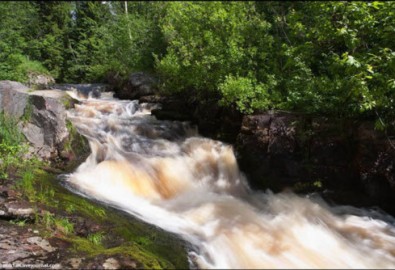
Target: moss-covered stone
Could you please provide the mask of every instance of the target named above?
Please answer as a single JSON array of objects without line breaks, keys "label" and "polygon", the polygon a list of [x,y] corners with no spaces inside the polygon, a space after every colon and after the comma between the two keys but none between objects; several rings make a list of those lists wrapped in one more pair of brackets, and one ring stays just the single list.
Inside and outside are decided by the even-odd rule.
[{"label": "moss-covered stone", "polygon": [[[43,228],[42,235],[47,238],[56,237],[71,244],[67,252],[71,256],[83,256],[91,258],[101,255],[112,256],[117,255],[130,258],[137,262],[137,268],[160,269],[184,269],[189,267],[184,242],[176,237],[154,226],[145,223],[118,210],[97,203],[72,193],[62,186],[56,176],[41,170],[34,170],[34,177],[24,180],[31,181],[31,185],[26,184],[18,186],[28,200],[35,204],[37,209],[41,209],[36,215],[36,223]],[[84,225],[89,224],[86,233],[82,232],[80,222]],[[36,191],[32,193],[30,189],[23,189],[30,186],[34,186]],[[101,235],[100,241],[93,240],[95,235]]]}]

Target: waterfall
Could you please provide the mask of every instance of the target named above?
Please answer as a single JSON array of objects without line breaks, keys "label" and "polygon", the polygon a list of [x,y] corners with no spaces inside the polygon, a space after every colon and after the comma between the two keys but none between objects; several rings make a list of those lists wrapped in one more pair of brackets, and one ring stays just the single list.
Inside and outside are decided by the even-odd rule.
[{"label": "waterfall", "polygon": [[68,112],[68,116],[79,132],[88,139],[92,152],[85,162],[78,167],[76,171],[68,176],[67,183],[84,195],[101,201],[166,230],[177,234],[195,247],[189,254],[190,259],[199,268],[235,268],[239,269],[270,268],[395,268],[395,219],[390,216],[349,206],[330,207],[321,200],[315,200],[288,193],[273,194],[269,191],[259,192],[251,189],[243,173],[239,170],[232,146],[200,136],[195,128],[184,122],[174,121],[159,121],[149,112],[160,105],[119,100],[104,95],[99,99],[92,98],[82,99],[74,109]]}]

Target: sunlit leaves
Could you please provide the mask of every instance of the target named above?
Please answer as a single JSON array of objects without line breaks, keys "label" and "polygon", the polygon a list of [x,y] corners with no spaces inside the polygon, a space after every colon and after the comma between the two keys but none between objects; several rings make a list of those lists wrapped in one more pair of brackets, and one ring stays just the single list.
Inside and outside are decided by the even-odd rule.
[{"label": "sunlit leaves", "polygon": [[110,71],[125,77],[129,72],[145,70],[156,72],[160,77],[164,93],[193,93],[197,99],[214,98],[221,101],[223,106],[233,106],[246,113],[271,108],[350,116],[365,114],[375,115],[376,110],[394,116],[395,66],[395,2],[374,1],[370,2],[336,1],[328,2],[281,1],[265,2],[185,2],[179,1],[153,2],[127,2],[130,11],[125,15],[124,2],[55,2],[48,4],[23,2],[24,9],[15,9],[15,17],[12,12],[18,2],[6,2],[0,6],[1,13],[0,22],[0,74],[15,74],[27,65],[27,60],[37,60],[61,79],[68,81],[100,80]]},{"label": "sunlit leaves", "polygon": [[242,112],[247,113],[252,113],[256,109],[268,109],[271,103],[267,85],[260,83],[253,79],[246,77],[235,77],[231,75],[227,76],[223,83],[219,84],[219,88],[222,94],[221,104],[229,106],[229,105],[236,104],[237,108]]},{"label": "sunlit leaves", "polygon": [[[202,93],[207,92],[217,92],[219,84],[224,81],[226,76],[235,75],[245,75],[249,72],[253,71],[259,66],[258,62],[267,57],[265,53],[272,42],[271,37],[266,34],[269,26],[255,11],[253,3],[231,2],[227,3],[221,2],[200,3],[196,2],[174,2],[169,4],[166,14],[162,21],[161,28],[168,45],[168,53],[172,55],[158,59],[157,68],[163,78],[164,83],[169,80],[179,83],[165,88],[168,91],[183,91],[189,89],[197,90]],[[168,68],[171,61],[177,68],[173,69]]]}]

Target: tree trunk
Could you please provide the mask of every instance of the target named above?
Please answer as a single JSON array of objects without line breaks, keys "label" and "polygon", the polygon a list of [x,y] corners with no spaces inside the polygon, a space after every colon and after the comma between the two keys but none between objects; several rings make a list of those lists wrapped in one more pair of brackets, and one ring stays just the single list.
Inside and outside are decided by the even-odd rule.
[{"label": "tree trunk", "polygon": [[124,1],[125,8],[125,12],[127,20],[127,23],[128,33],[130,41],[132,41],[131,31],[130,28],[128,14],[128,5],[127,1]]}]

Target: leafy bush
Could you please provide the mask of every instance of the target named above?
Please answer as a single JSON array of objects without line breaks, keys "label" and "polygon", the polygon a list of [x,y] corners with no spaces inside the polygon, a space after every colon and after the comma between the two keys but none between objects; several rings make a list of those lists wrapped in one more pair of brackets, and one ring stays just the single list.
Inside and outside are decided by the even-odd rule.
[{"label": "leafy bush", "polygon": [[220,104],[228,106],[234,104],[235,104],[240,111],[244,113],[252,113],[256,109],[268,109],[271,104],[270,96],[268,92],[268,88],[265,84],[257,82],[255,78],[251,79],[252,78],[239,77],[227,76],[224,82],[219,85],[219,89],[222,95],[221,103]]},{"label": "leafy bush", "polygon": [[3,113],[0,113],[0,155],[2,158],[0,162],[0,178],[7,178],[10,170],[18,168],[23,166],[20,161],[27,150],[27,146],[24,142],[24,138],[18,129],[16,124],[16,120],[10,117],[5,116]]},{"label": "leafy bush", "polygon": [[28,73],[34,73],[49,74],[45,67],[39,62],[30,60],[25,56],[21,54],[12,54],[5,56],[0,53],[0,59],[2,60],[2,64],[0,66],[0,80],[10,80],[22,82],[28,82]]},{"label": "leafy bush", "polygon": [[69,2],[24,2],[8,1],[0,6],[0,79],[25,80],[28,71],[46,72],[45,67],[58,81],[69,82],[100,81],[110,72],[122,78],[135,71],[147,71],[159,73],[164,94],[182,93],[197,100],[216,99],[224,106],[234,106],[245,113],[268,108],[292,110],[311,113],[344,116],[373,116],[379,114],[388,119],[395,115],[395,80],[393,76],[395,72],[395,2],[354,2],[350,1],[328,2],[281,1],[265,2],[146,2],[79,1]]},{"label": "leafy bush", "polygon": [[227,76],[245,77],[252,72],[264,82],[265,67],[259,67],[259,62],[267,60],[267,49],[271,47],[272,38],[268,34],[269,24],[255,12],[254,4],[250,2],[231,2],[227,3],[219,2],[202,3],[198,2],[170,2],[167,7],[165,15],[160,23],[167,46],[167,53],[162,57],[157,56],[156,61],[157,70],[162,77],[164,90],[168,92],[179,92],[193,89],[203,96],[212,93],[217,93],[219,84],[223,82]]},{"label": "leafy bush", "polygon": [[389,33],[395,33],[394,20],[393,16],[395,4],[388,2],[297,2],[287,5],[279,5],[271,18],[280,34],[275,34],[278,51],[273,53],[274,64],[272,69],[278,80],[278,86],[276,90],[282,96],[276,107],[310,112],[354,116],[366,113],[371,114],[377,110],[389,113],[394,110],[393,88],[392,75],[395,71],[394,60],[394,52],[390,49],[395,47],[394,39],[389,37]]}]

